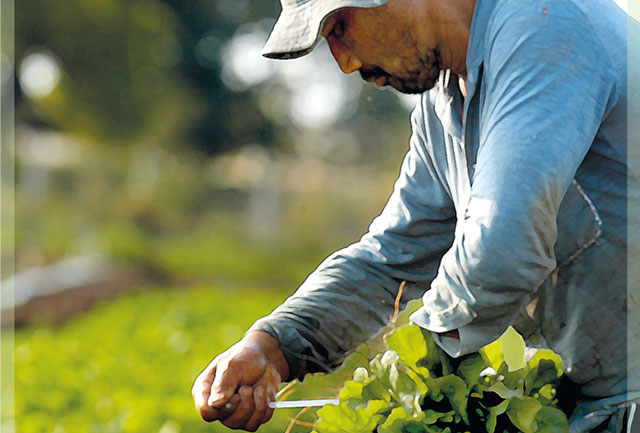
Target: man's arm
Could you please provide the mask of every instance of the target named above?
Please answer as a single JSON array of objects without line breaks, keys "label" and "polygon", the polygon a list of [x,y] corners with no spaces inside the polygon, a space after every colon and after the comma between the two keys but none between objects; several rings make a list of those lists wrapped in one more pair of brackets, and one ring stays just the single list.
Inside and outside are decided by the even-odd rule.
[{"label": "man's arm", "polygon": [[412,320],[431,331],[440,332],[459,329],[460,340],[435,338],[452,357],[475,351],[496,338],[511,324],[523,305],[556,267],[554,248],[557,236],[556,222],[560,204],[578,168],[590,147],[609,108],[614,102],[614,78],[613,67],[597,35],[576,6],[569,3],[551,1],[537,9],[507,2],[498,7],[486,36],[482,85],[478,127],[479,145],[469,202],[452,248],[443,258],[441,268],[429,291],[423,296],[424,307],[412,316]]},{"label": "man's arm", "polygon": [[[426,134],[425,116],[439,123],[428,100],[424,98],[412,115],[413,134],[410,148],[391,196],[381,215],[373,221],[369,231],[360,241],[334,254],[323,262],[309,277],[292,297],[270,315],[256,322],[242,341],[214,359],[196,380],[192,392],[196,407],[205,421],[221,420],[228,427],[253,430],[270,418],[273,410],[266,409],[266,396],[283,380],[301,377],[308,371],[326,371],[340,364],[346,353],[373,335],[388,323],[394,311],[394,305],[400,283],[407,280],[401,306],[422,295],[436,274],[440,258],[451,245],[455,226],[455,212],[450,198],[442,183],[445,175],[432,159],[435,144],[429,138],[440,125],[436,125]],[[224,409],[228,403],[235,408],[239,401],[236,411],[230,414]]]},{"label": "man's arm", "polygon": [[[276,387],[281,381],[303,376],[307,371],[327,371],[338,365],[349,351],[376,333],[390,321],[401,281],[407,281],[401,305],[422,295],[436,274],[440,258],[451,245],[455,226],[455,214],[451,200],[442,183],[444,173],[432,162],[434,147],[444,149],[428,140],[425,128],[425,116],[437,120],[424,96],[423,101],[412,114],[413,133],[410,148],[391,196],[381,215],[374,220],[368,233],[358,242],[330,256],[309,277],[292,297],[270,315],[256,322],[242,341],[214,359],[196,380],[192,391],[196,407],[206,421],[221,420],[226,426],[252,430],[270,418],[272,411],[265,409],[267,393],[259,395],[266,383]],[[240,397],[241,403],[231,416],[223,409],[228,402],[235,407]]]},{"label": "man's arm", "polygon": [[251,329],[265,331],[278,338],[291,371],[291,378],[302,377],[306,372],[330,371],[342,362],[346,353],[373,336],[388,324],[394,311],[394,304],[401,281],[407,281],[401,304],[402,308],[409,300],[421,297],[436,274],[441,257],[452,244],[456,219],[452,201],[442,181],[447,174],[432,160],[434,148],[440,145],[429,141],[425,129],[425,116],[436,119],[425,96],[412,115],[412,135],[410,149],[404,161],[392,195],[380,216],[376,218],[360,241],[331,255],[307,279],[293,296],[288,299],[270,315],[256,322]]}]

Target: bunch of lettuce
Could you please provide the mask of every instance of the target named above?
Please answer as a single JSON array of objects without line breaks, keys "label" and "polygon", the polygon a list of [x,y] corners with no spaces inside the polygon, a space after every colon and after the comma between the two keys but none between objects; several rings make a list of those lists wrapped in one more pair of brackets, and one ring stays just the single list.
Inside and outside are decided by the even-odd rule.
[{"label": "bunch of lettuce", "polygon": [[525,344],[521,336],[511,328],[498,340],[483,348],[479,353],[468,356],[461,360],[450,360],[436,345],[430,333],[410,324],[385,337],[387,350],[370,361],[368,368],[360,367],[354,371],[353,380],[347,381],[340,392],[340,405],[327,405],[317,412],[318,419],[314,425],[314,433],[422,433],[489,432],[559,433],[568,431],[567,417],[556,405],[556,386],[562,373],[562,363],[560,357],[549,350],[539,350],[529,361],[525,361]]}]

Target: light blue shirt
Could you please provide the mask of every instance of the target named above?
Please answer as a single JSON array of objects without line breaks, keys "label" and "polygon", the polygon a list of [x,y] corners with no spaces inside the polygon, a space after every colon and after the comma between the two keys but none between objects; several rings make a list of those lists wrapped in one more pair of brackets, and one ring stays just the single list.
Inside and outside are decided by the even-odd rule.
[{"label": "light blue shirt", "polygon": [[381,215],[375,219],[360,241],[328,257],[290,299],[252,327],[272,333],[280,342],[294,375],[333,368],[343,360],[344,354],[381,330],[389,322],[400,282],[407,281],[403,302],[422,296],[424,306],[410,317],[413,322],[436,333],[459,329],[460,340],[434,335],[439,345],[453,357],[474,351],[498,337],[511,323],[524,335],[541,334],[549,346],[563,357],[567,376],[581,384],[585,395],[602,398],[640,389],[629,389],[628,373],[640,373],[640,356],[627,354],[628,320],[627,285],[637,289],[638,281],[628,281],[627,266],[627,140],[627,31],[636,33],[636,25],[610,0],[476,0],[467,57],[467,98],[461,96],[457,77],[444,71],[433,89],[423,94],[411,117],[412,138],[394,191]]}]

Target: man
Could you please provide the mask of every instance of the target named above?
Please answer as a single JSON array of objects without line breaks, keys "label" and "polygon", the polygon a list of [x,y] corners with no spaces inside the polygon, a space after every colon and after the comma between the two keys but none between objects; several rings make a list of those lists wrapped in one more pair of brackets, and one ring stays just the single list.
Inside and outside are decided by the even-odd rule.
[{"label": "man", "polygon": [[[283,0],[283,11],[263,51],[268,58],[293,58],[309,53],[321,33],[344,73],[359,71],[366,80],[404,92],[423,94],[412,115],[412,142],[393,193],[384,210],[360,241],[330,256],[287,301],[267,317],[257,321],[241,341],[212,361],[196,380],[192,391],[197,410],[206,421],[220,419],[225,426],[253,431],[273,415],[265,400],[273,398],[280,381],[335,368],[349,351],[387,325],[400,282],[408,282],[402,301],[422,297],[424,306],[410,317],[413,322],[433,332],[436,341],[451,357],[473,352],[498,337],[510,324],[526,336],[538,332],[563,359],[567,376],[580,386],[580,403],[570,421],[571,431],[622,431],[630,428],[640,392],[638,344],[640,329],[637,312],[638,277],[632,265],[635,244],[628,244],[628,205],[637,177],[627,153],[636,138],[627,137],[628,83],[638,82],[638,76],[627,76],[627,37],[638,36],[638,27],[611,0],[309,0]],[[229,401],[236,410],[229,417],[222,409]]]}]

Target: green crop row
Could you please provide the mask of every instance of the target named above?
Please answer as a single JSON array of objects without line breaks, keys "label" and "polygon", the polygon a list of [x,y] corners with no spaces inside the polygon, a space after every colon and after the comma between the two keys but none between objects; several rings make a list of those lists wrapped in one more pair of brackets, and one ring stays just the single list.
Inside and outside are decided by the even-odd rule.
[{"label": "green crop row", "polygon": [[[235,287],[197,287],[186,289],[142,289],[111,302],[100,305],[88,313],[63,325],[51,327],[35,326],[16,330],[15,341],[16,390],[15,397],[17,429],[20,433],[196,433],[231,432],[219,423],[208,424],[201,420],[194,408],[190,393],[193,380],[211,358],[239,339],[254,320],[270,312],[286,295],[283,291],[239,289]],[[279,410],[272,421],[259,430],[266,433],[284,432],[297,410]],[[296,431],[310,431],[298,426]]]}]

